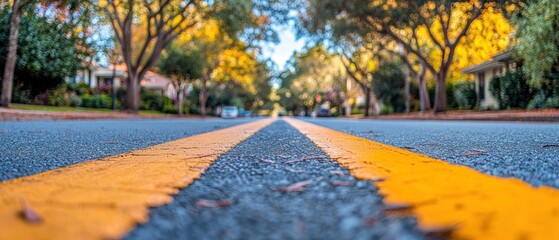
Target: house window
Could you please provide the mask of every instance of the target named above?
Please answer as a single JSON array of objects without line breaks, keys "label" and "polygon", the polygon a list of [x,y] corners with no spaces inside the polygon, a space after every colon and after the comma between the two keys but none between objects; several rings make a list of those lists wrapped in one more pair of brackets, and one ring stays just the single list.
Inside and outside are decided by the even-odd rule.
[{"label": "house window", "polygon": [[485,75],[482,71],[482,73],[478,73],[479,88],[478,91],[480,101],[485,99]]}]

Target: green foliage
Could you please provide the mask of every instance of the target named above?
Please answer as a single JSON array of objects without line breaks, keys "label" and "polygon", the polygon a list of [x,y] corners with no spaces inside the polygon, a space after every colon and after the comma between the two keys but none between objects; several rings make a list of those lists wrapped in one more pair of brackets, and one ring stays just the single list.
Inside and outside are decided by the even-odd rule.
[{"label": "green foliage", "polygon": [[[142,89],[141,96],[142,103],[140,109],[143,110],[164,111],[162,110],[168,111],[172,108],[174,108],[172,101],[169,97],[157,93],[153,93]],[[176,109],[175,112],[176,114]]]},{"label": "green foliage", "polygon": [[[77,54],[76,45],[76,41],[73,30],[67,23],[54,19],[40,16],[36,14],[23,14],[21,20],[21,25],[19,31],[17,58],[15,76],[15,84],[21,84],[23,90],[30,90],[32,95],[35,95],[49,89],[57,86],[64,81],[65,77],[72,76],[80,66],[81,62]],[[8,49],[9,21],[9,11],[5,8],[0,14],[0,66],[4,65]]]},{"label": "green foliage", "polygon": [[[491,94],[496,97],[499,104],[499,109],[524,108],[528,107],[530,99],[532,99],[534,90],[529,84],[524,75],[521,71],[516,71],[514,72],[509,72],[502,76],[498,77],[494,77],[490,82],[490,86],[489,86]],[[544,95],[541,105],[540,102],[539,97],[537,97],[532,105],[532,108],[542,105],[545,100],[545,96]]]},{"label": "green foliage", "polygon": [[391,105],[383,104],[381,110],[381,114],[386,115],[384,114],[389,114],[394,113],[394,109]]},{"label": "green foliage", "polygon": [[67,89],[69,92],[73,92],[80,96],[93,93],[91,87],[84,82],[80,82],[78,83],[67,83],[66,85]]},{"label": "green foliage", "polygon": [[184,81],[191,81],[197,79],[201,77],[203,67],[205,63],[203,58],[200,52],[196,50],[191,50],[184,47],[179,47],[175,45],[171,45],[171,46],[167,48],[161,59],[159,61],[157,66],[159,71],[163,74],[168,76],[175,80]]},{"label": "green foliage", "polygon": [[404,91],[405,77],[401,70],[402,66],[398,64],[394,63],[388,63],[380,66],[373,74],[373,89],[376,95],[384,104],[383,109],[380,110],[385,112],[384,107],[386,105],[386,113],[393,112],[402,112],[405,110],[404,101]]},{"label": "green foliage", "polygon": [[473,109],[477,104],[477,94],[475,88],[475,83],[466,81],[461,81],[454,83],[447,83],[447,93],[450,99],[448,100],[449,108],[464,110],[465,109]]},{"label": "green foliage", "polygon": [[111,96],[104,94],[100,94],[98,95],[84,95],[82,98],[82,107],[93,108],[111,108],[112,102]]},{"label": "green foliage", "polygon": [[61,84],[60,86],[54,89],[47,91],[48,97],[48,105],[53,106],[69,106],[70,104],[68,95],[67,90],[68,90],[66,85],[65,84]]},{"label": "green foliage", "polygon": [[30,104],[32,101],[30,90],[22,89],[22,88],[21,84],[17,85],[16,85],[13,90],[12,102],[15,103]]},{"label": "green foliage", "polygon": [[517,56],[523,60],[523,71],[529,78],[529,84],[535,87],[540,87],[545,79],[551,78],[550,74],[559,73],[559,5],[556,0],[538,0],[536,1],[531,1],[523,13],[521,18],[516,18],[518,41],[514,47],[514,51]]}]

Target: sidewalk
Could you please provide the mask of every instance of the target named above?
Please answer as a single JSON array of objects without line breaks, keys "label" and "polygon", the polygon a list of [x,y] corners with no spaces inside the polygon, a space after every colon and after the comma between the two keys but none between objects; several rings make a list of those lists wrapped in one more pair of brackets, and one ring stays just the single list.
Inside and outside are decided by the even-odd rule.
[{"label": "sidewalk", "polygon": [[175,115],[153,114],[137,114],[121,112],[61,112],[53,111],[31,110],[10,109],[4,108],[0,108],[0,121],[26,121],[49,120],[64,120],[109,119],[150,119],[159,118],[157,119],[166,118],[179,118]]},{"label": "sidewalk", "polygon": [[413,112],[415,113],[402,113],[369,117],[366,119],[376,119],[413,120],[463,120],[486,121],[514,121],[537,122],[559,122],[559,109],[543,109],[541,110],[515,110],[493,111],[451,111],[444,113],[435,114],[431,112],[423,113]]}]

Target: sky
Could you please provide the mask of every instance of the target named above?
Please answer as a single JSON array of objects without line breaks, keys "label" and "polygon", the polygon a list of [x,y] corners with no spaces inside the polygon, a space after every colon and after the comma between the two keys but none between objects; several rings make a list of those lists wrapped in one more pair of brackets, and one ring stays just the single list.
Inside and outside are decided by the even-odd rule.
[{"label": "sky", "polygon": [[294,51],[299,51],[303,48],[305,43],[302,39],[296,41],[295,32],[292,26],[287,26],[277,29],[280,40],[280,44],[269,44],[263,48],[263,55],[268,58],[272,59],[277,65],[280,70],[284,69],[286,63],[292,55]]}]

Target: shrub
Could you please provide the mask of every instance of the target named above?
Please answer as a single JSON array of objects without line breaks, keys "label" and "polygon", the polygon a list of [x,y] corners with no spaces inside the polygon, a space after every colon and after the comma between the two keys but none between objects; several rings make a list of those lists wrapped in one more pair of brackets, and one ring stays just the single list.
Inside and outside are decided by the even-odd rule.
[{"label": "shrub", "polygon": [[381,114],[390,114],[394,112],[394,108],[391,105],[383,104],[381,108]]},{"label": "shrub", "polygon": [[69,102],[70,106],[75,107],[81,107],[82,105],[82,98],[76,95],[71,95],[69,98]]},{"label": "shrub", "polygon": [[56,88],[52,90],[48,90],[47,92],[48,96],[48,105],[55,106],[69,106],[70,104],[68,93],[67,94],[68,90],[66,84],[61,84]]},{"label": "shrub", "polygon": [[502,76],[493,78],[490,82],[490,91],[492,95],[496,97],[499,104],[499,109],[522,108],[527,108],[525,107],[533,108],[537,106],[543,106],[543,102],[545,102],[545,95],[543,101],[541,100],[541,96],[536,99],[530,100],[533,96],[533,89],[529,86],[527,81],[520,70],[513,72],[509,72]]},{"label": "shrub", "polygon": [[67,88],[69,92],[74,92],[76,95],[81,96],[85,95],[86,94],[91,94],[92,92],[91,88],[84,82],[81,82],[77,83],[69,83],[67,84]]},{"label": "shrub", "polygon": [[19,103],[28,104],[32,102],[31,93],[32,92],[28,89],[23,89],[21,84],[19,84],[15,86],[13,90],[13,94],[12,101],[15,103]]},{"label": "shrub", "polygon": [[178,112],[177,108],[175,106],[171,105],[165,105],[161,111],[161,112],[169,114],[177,114]]},{"label": "shrub", "polygon": [[90,96],[91,95],[86,95],[82,97],[82,105],[83,107],[94,108],[106,108],[110,109],[112,106],[112,102],[111,97],[105,94],[98,94],[100,95],[96,95]]},{"label": "shrub", "polygon": [[457,109],[472,109],[476,106],[477,102],[477,97],[475,87],[475,82],[460,81],[455,83],[451,87],[451,93],[450,97],[453,98],[454,108]]},{"label": "shrub", "polygon": [[[142,102],[141,107],[139,107],[143,110],[147,110],[162,111],[165,109],[169,110],[174,107],[172,101],[169,97],[163,95],[142,90],[141,96]],[[176,109],[175,112],[176,114]]]},{"label": "shrub", "polygon": [[535,109],[544,107],[545,101],[546,101],[546,97],[544,93],[543,92],[539,92],[541,93],[536,94],[532,100],[530,100],[527,106],[528,109]]},{"label": "shrub", "polygon": [[544,107],[549,108],[559,108],[559,96],[554,96],[556,97],[552,97],[548,98],[544,104]]}]

